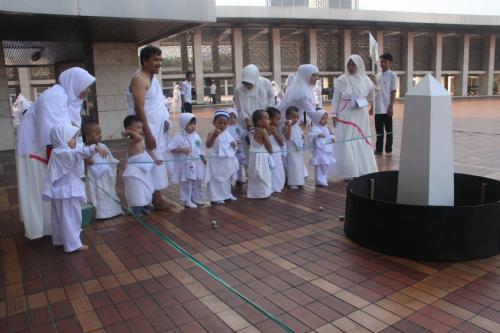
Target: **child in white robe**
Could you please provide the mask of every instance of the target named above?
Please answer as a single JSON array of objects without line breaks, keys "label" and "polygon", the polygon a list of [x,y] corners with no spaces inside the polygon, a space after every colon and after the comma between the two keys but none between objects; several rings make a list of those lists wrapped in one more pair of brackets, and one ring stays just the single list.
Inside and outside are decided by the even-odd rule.
[{"label": "child in white robe", "polygon": [[105,144],[101,143],[102,138],[100,126],[94,122],[88,122],[83,128],[83,140],[86,146],[97,144],[103,149],[107,151],[107,156],[104,158],[97,153],[85,160],[87,165],[86,174],[86,192],[89,200],[95,208],[96,212],[96,219],[108,219],[122,214],[122,211],[116,191],[116,184],[117,164],[120,162],[112,156],[110,149]]},{"label": "child in white robe", "polygon": [[243,183],[242,172],[243,168],[248,165],[248,161],[242,148],[242,142],[248,135],[247,130],[242,128],[238,121],[238,116],[236,111],[234,108],[230,108],[225,111],[229,113],[230,119],[228,130],[233,137],[237,145],[236,154],[238,161],[238,166],[236,184],[240,185]]},{"label": "child in white robe", "polygon": [[144,143],[143,132],[143,122],[135,115],[129,115],[124,120],[124,126],[125,130],[123,134],[127,141],[127,151],[128,155],[126,168],[122,176],[125,184],[125,195],[128,206],[134,214],[140,217],[151,212],[151,205],[153,198],[154,188],[152,171],[155,163],[160,164],[161,163],[152,152],[147,150]]},{"label": "child in white robe", "polygon": [[201,188],[202,181],[205,177],[205,171],[206,161],[200,136],[196,132],[196,117],[191,113],[182,113],[179,118],[181,132],[176,135],[170,143],[168,149],[174,156],[174,166],[172,176],[173,183],[179,183],[180,193],[180,199],[186,208],[195,208],[199,205],[205,205],[206,203],[203,199]]},{"label": "child in white robe", "polygon": [[334,140],[334,135],[327,126],[328,118],[328,114],[324,110],[320,109],[313,112],[309,113],[309,117],[311,118],[313,126],[308,135],[309,142],[313,147],[313,155],[310,161],[310,165],[314,166],[315,172],[315,182],[316,186],[328,186],[328,170],[330,166],[335,163],[333,146]]},{"label": "child in white robe", "polygon": [[272,184],[273,192],[277,193],[281,192],[284,188],[285,180],[285,170],[284,170],[282,154],[284,150],[284,143],[278,129],[280,124],[281,115],[279,110],[274,107],[268,107],[266,110],[270,118],[269,137],[272,146],[273,154],[270,155],[274,162],[274,166],[271,170],[272,176]]},{"label": "child in white robe", "polygon": [[287,149],[286,168],[287,182],[291,189],[298,189],[299,187],[304,185],[305,181],[304,148],[304,143],[303,132],[299,124],[299,120],[300,116],[299,111],[295,106],[289,106],[286,110],[286,120],[284,124],[283,130]]},{"label": "child in white robe", "polygon": [[207,138],[206,145],[209,150],[209,156],[206,175],[208,197],[211,202],[219,204],[224,204],[226,200],[236,200],[236,197],[232,195],[231,191],[232,179],[237,175],[238,165],[238,160],[235,151],[238,148],[236,142],[228,129],[230,118],[229,114],[225,110],[220,110],[215,113],[213,122],[215,130],[209,133]]},{"label": "child in white robe", "polygon": [[250,141],[248,173],[247,196],[249,198],[258,199],[269,198],[272,193],[272,179],[271,168],[273,161],[271,157],[272,152],[273,152],[271,143],[269,139],[269,134],[268,130],[270,125],[269,115],[264,110],[256,110],[252,116],[252,121],[255,127],[249,136]]},{"label": "child in white robe", "polygon": [[99,146],[99,144],[88,146],[77,146],[76,138],[80,128],[73,126],[57,125],[52,127],[50,134],[50,138],[53,148],[49,162],[47,177],[47,187],[43,194],[43,200],[51,200],[52,212],[52,237],[53,245],[58,246],[62,245],[65,252],[82,251],[88,249],[88,246],[81,243],[80,236],[82,219],[81,204],[87,202],[84,184],[80,177],[84,169],[84,159],[88,158],[97,152],[105,158],[107,152]]}]

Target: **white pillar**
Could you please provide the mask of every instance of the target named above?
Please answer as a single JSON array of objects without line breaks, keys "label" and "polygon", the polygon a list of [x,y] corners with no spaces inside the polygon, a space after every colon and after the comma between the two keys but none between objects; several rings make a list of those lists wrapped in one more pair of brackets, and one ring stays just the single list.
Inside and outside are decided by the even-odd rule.
[{"label": "white pillar", "polygon": [[403,58],[404,67],[405,71],[405,75],[403,81],[401,82],[402,86],[401,92],[405,95],[413,86],[413,76],[414,74],[413,69],[414,65],[413,61],[414,49],[414,32],[408,32],[407,37],[405,42],[405,46],[404,50],[406,53]]},{"label": "white pillar", "polygon": [[398,186],[397,202],[401,204],[424,205],[435,205],[454,206],[454,198],[453,144],[451,96],[432,75],[427,74],[417,85],[408,91],[405,97],[405,102]]},{"label": "white pillar", "polygon": [[351,31],[349,30],[344,30],[343,35],[343,39],[344,55],[343,59],[344,61],[341,68],[345,68],[347,61],[351,54]]},{"label": "white pillar", "polygon": [[493,87],[494,75],[495,59],[496,41],[496,37],[494,34],[490,34],[484,39],[483,63],[487,72],[485,76],[480,81],[480,91],[481,95],[486,95],[490,96],[493,95]]},{"label": "white pillar", "polygon": [[1,151],[13,149],[15,144],[15,140],[13,122],[12,116],[10,108],[8,89],[8,79],[6,71],[5,64],[4,52],[2,47],[0,47],[0,149]]},{"label": "white pillar", "polygon": [[33,101],[34,100],[33,95],[33,88],[31,84],[31,68],[29,67],[19,67],[18,69],[18,73],[20,85],[20,90],[23,95],[29,100]]},{"label": "white pillar", "polygon": [[281,84],[281,41],[280,32],[279,28],[272,28],[272,44],[273,52],[272,50],[273,60],[273,80],[277,82],[280,86]]},{"label": "white pillar", "polygon": [[194,31],[193,38],[193,48],[194,62],[195,82],[195,86],[197,98],[197,103],[200,104],[204,102],[204,82],[203,84],[204,79],[202,57],[202,33],[200,29]]},{"label": "white pillar", "polygon": [[455,96],[467,96],[468,81],[469,65],[469,54],[470,36],[468,33],[464,33],[460,42],[460,47],[458,57],[461,74],[455,79]]},{"label": "white pillar", "polygon": [[317,66],[318,61],[318,57],[317,36],[317,31],[318,30],[310,28],[312,29],[308,29],[308,37],[309,59],[309,63],[313,65]]},{"label": "white pillar", "polygon": [[435,38],[435,52],[433,60],[435,73],[435,77],[438,82],[441,82],[442,68],[442,53],[443,37],[443,33],[439,32],[437,32]]},{"label": "white pillar", "polygon": [[[243,49],[242,32],[241,28],[233,28],[233,51],[234,69],[235,75],[233,85],[234,86],[241,81],[241,76],[243,68]],[[227,85],[225,89],[227,90]],[[227,91],[226,93],[227,96]]]}]

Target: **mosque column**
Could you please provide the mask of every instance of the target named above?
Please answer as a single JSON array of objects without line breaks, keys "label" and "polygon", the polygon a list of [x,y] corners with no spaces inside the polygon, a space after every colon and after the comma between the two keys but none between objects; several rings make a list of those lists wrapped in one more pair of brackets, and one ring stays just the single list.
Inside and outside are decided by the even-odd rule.
[{"label": "mosque column", "polygon": [[344,30],[343,33],[343,49],[344,53],[343,62],[341,68],[345,68],[347,61],[351,54],[351,31],[349,30]]},{"label": "mosque column", "polygon": [[318,56],[317,35],[317,30],[312,28],[308,30],[308,48],[309,52],[308,57],[308,62],[313,65],[317,66],[318,60],[317,62]]},{"label": "mosque column", "polygon": [[405,49],[405,54],[403,58],[403,67],[405,71],[404,77],[401,83],[401,91],[404,96],[413,86],[413,78],[414,72],[413,68],[414,62],[413,63],[414,47],[414,32],[407,32],[407,37],[404,44],[405,44],[404,51]]},{"label": "mosque column", "polygon": [[442,70],[442,55],[443,37],[443,33],[439,32],[437,32],[435,36],[435,51],[434,56],[432,60],[434,65],[435,77],[438,82],[441,82]]},{"label": "mosque column", "polygon": [[18,73],[21,93],[29,100],[33,101],[34,100],[33,95],[33,88],[31,84],[31,68],[29,67],[19,67],[18,69]]},{"label": "mosque column", "polygon": [[493,96],[494,67],[495,63],[496,38],[495,34],[490,34],[484,38],[483,62],[486,73],[480,81],[480,94],[484,95]]},{"label": "mosque column", "polygon": [[15,144],[15,140],[13,122],[10,106],[9,100],[8,79],[6,71],[5,62],[4,51],[2,47],[0,47],[0,151],[13,149]]},{"label": "mosque column", "polygon": [[280,86],[281,84],[281,71],[282,73],[281,66],[281,42],[280,29],[278,28],[272,28],[272,48],[273,70],[273,80],[276,81]]},{"label": "mosque column", "polygon": [[460,41],[460,45],[458,57],[458,61],[461,74],[456,77],[455,81],[455,96],[467,96],[468,83],[469,61],[469,52],[470,36],[468,33],[464,33]]},{"label": "mosque column", "polygon": [[243,67],[243,51],[242,32],[241,28],[233,28],[233,48],[234,70],[234,74],[235,74],[234,78],[233,87],[235,87],[241,80],[242,71]]},{"label": "mosque column", "polygon": [[202,49],[202,33],[199,29],[194,31],[193,38],[193,48],[194,62],[195,82],[195,86],[197,99],[197,103],[200,104],[204,102],[204,76],[203,72]]}]

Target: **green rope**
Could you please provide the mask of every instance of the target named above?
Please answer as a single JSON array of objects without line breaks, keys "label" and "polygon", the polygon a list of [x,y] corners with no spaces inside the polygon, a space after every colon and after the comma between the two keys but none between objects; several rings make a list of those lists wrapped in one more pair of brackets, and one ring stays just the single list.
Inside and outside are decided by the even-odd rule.
[{"label": "green rope", "polygon": [[112,195],[102,188],[89,178],[87,179],[119,205],[139,222],[148,230],[159,237],[177,251],[207,273],[214,279],[217,281],[230,291],[239,297],[268,318],[273,321],[285,331],[285,332],[294,333],[294,331],[282,321],[252,301],[247,297],[227,283],[224,279],[214,272],[208,267],[179,245],[173,240],[167,236],[155,227],[146,222],[139,216],[130,209],[122,204],[119,200],[115,199]]}]

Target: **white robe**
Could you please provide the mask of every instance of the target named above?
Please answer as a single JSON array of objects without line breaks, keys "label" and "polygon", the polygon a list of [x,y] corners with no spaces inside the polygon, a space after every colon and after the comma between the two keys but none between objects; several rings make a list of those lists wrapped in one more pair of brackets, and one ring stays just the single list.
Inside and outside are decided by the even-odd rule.
[{"label": "white robe", "polygon": [[291,135],[290,140],[286,140],[287,152],[287,182],[289,186],[300,186],[304,185],[306,176],[305,172],[304,155],[304,143],[303,132],[298,122],[294,125],[292,125],[291,131]]},{"label": "white robe", "polygon": [[265,148],[263,144],[259,144],[253,137],[253,134],[250,134],[250,143],[249,158],[248,173],[247,196],[249,198],[253,198],[257,199],[262,198],[268,198],[272,193],[272,178],[271,169],[269,164],[270,154]]},{"label": "white robe", "polygon": [[[90,201],[96,210],[96,219],[107,219],[122,214],[122,210],[120,205],[115,201],[120,201],[116,193],[116,177],[118,160],[114,159],[108,147],[100,142],[99,147],[107,150],[108,154],[106,158],[101,157],[99,154],[94,154],[91,159],[95,164],[88,167],[86,173],[86,191]],[[99,164],[101,163],[109,163],[107,164]]]},{"label": "white robe", "polygon": [[273,192],[277,192],[277,193],[281,192],[284,188],[285,180],[286,180],[284,166],[283,167],[282,151],[285,147],[280,146],[273,135],[269,136],[272,146],[273,152],[274,153],[270,155],[274,162],[275,167],[271,169],[272,177],[272,188]]},{"label": "white robe", "polygon": [[202,144],[202,141],[199,135],[195,132],[188,134],[183,131],[182,133],[178,133],[171,141],[168,148],[169,151],[179,148],[190,148],[191,152],[187,154],[172,153],[174,159],[174,163],[172,177],[172,182],[177,183],[184,182],[190,180],[201,180],[205,179],[205,166],[200,156],[204,155]]},{"label": "white robe", "polygon": [[[330,165],[335,164],[334,149],[333,145],[334,137],[330,132],[327,126],[314,125],[311,129],[308,136],[309,138],[309,142],[313,147],[313,155],[310,161],[310,165],[313,165],[315,170],[315,181],[316,185],[321,185],[325,186],[328,185],[328,172]],[[324,138],[318,136],[322,134]]]},{"label": "white robe", "polygon": [[[168,159],[167,150],[169,143],[169,138],[168,131],[165,131],[165,122],[170,123],[169,118],[169,114],[164,102],[164,97],[162,89],[158,80],[153,77],[151,81],[151,85],[146,93],[144,103],[144,110],[148,123],[150,129],[156,141],[156,147],[154,153],[158,159],[164,160]],[[160,165],[154,165],[152,171],[153,182],[155,191],[159,191],[168,187],[168,176],[167,163],[163,163]],[[128,115],[136,115],[134,101],[131,93],[128,89],[126,94],[128,103]]]},{"label": "white robe", "polygon": [[126,168],[122,176],[125,184],[125,194],[128,206],[131,207],[142,207],[151,204],[154,188],[152,174],[152,170],[154,166],[153,160],[146,151],[142,153],[128,157]]},{"label": "white robe", "polygon": [[238,170],[238,160],[235,153],[235,149],[230,144],[235,141],[227,129],[218,135],[209,151],[208,165],[206,169],[207,192],[209,200],[213,202],[228,200],[232,198],[231,187],[232,179],[235,178]]}]

